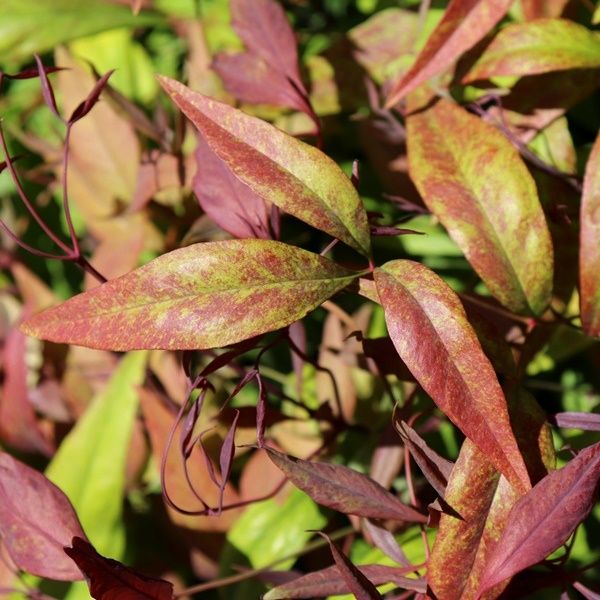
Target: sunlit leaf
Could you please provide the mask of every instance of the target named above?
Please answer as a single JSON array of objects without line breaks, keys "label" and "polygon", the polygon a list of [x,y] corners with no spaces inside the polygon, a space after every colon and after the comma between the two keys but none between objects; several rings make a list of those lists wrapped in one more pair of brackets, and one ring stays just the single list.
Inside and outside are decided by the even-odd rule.
[{"label": "sunlit leaf", "polygon": [[230,240],[193,245],[167,253],[136,270],[36,315],[21,325],[25,333],[51,340],[105,349],[120,350],[161,348],[168,349],[193,349],[225,346],[262,333],[286,326],[301,318],[335,293],[349,284],[356,277],[352,272],[318,255],[278,242],[267,240]]},{"label": "sunlit leaf", "polygon": [[600,136],[598,136],[591,153],[586,168],[583,193],[581,202],[580,235],[580,305],[583,327],[586,333],[593,336],[600,336]]},{"label": "sunlit leaf", "polygon": [[144,380],[147,352],[127,354],[122,360],[104,390],[95,397],[90,406],[61,444],[57,452],[46,471],[46,475],[65,492],[76,509],[90,541],[102,552],[115,557],[122,556],[125,540],[122,518],[125,472],[129,443],[138,406],[138,387]]},{"label": "sunlit leaf", "polygon": [[498,34],[463,80],[465,82],[499,76],[508,76],[531,75],[560,70],[594,68],[600,68],[600,36],[580,25],[571,21],[562,19],[540,19],[532,22],[510,24]]},{"label": "sunlit leaf", "polygon": [[512,0],[451,0],[441,21],[431,35],[412,67],[394,87],[389,95],[386,105],[391,107],[407,94],[434,76],[449,68],[464,52],[472,47],[488,33],[504,15],[512,4]]},{"label": "sunlit leaf", "polygon": [[400,356],[420,384],[441,409],[486,456],[518,489],[527,490],[530,486],[529,478],[510,425],[506,401],[490,362],[484,354],[458,297],[437,275],[419,263],[405,260],[391,261],[375,272],[375,279],[390,335]]},{"label": "sunlit leaf", "polygon": [[517,151],[497,129],[449,101],[440,100],[432,107],[408,117],[408,145],[410,173],[426,204],[440,220],[495,297],[513,311],[538,313],[544,310],[549,302],[552,282],[552,247],[549,233],[533,180]]},{"label": "sunlit leaf", "polygon": [[18,568],[46,578],[68,581],[82,579],[81,574],[72,561],[64,554],[63,547],[69,543],[73,536],[85,537],[75,511],[65,494],[42,474],[5,453],[0,453],[0,535],[6,549]]},{"label": "sunlit leaf", "polygon": [[479,593],[482,593],[516,573],[542,560],[566,541],[576,528],[587,516],[594,506],[598,488],[598,481],[600,474],[600,442],[583,450],[563,468],[553,472],[540,481],[532,490],[517,502],[511,511],[506,525],[492,555],[487,562],[479,587]]},{"label": "sunlit leaf", "polygon": [[299,219],[340,239],[362,253],[370,254],[370,238],[366,215],[360,199],[351,182],[334,162],[319,150],[286,134],[269,124],[193,91],[176,81],[160,76],[159,81],[171,98],[199,130],[209,146],[223,160],[238,179],[247,185],[259,196]]},{"label": "sunlit leaf", "polygon": [[268,455],[293,483],[319,504],[344,513],[378,519],[393,519],[398,521],[425,522],[426,518],[414,509],[404,504],[384,488],[369,477],[344,466],[289,457],[267,447]]}]

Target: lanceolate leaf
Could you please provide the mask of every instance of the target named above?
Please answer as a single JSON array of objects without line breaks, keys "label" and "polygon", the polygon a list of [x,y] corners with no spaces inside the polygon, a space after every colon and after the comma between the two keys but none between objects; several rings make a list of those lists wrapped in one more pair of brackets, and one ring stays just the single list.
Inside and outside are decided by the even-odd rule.
[{"label": "lanceolate leaf", "polygon": [[506,525],[492,555],[488,561],[479,588],[480,594],[518,572],[542,560],[566,541],[576,528],[587,516],[592,509],[597,495],[600,472],[600,442],[583,450],[563,468],[550,474],[543,479],[526,495],[517,502],[511,511]]},{"label": "lanceolate leaf", "polygon": [[412,67],[393,89],[386,104],[390,108],[407,94],[434,76],[442,72],[452,65],[465,51],[469,49],[482,39],[502,18],[512,4],[512,0],[451,0],[442,20],[433,32]]},{"label": "lanceolate leaf", "polygon": [[388,263],[375,271],[375,279],[390,336],[400,356],[417,380],[445,414],[474,442],[490,461],[517,489],[526,490],[530,488],[529,478],[510,425],[506,401],[490,362],[484,354],[458,297],[437,275],[422,265],[408,260],[396,260]]},{"label": "lanceolate leaf", "polygon": [[0,536],[12,559],[18,568],[39,576],[52,579],[69,581],[83,579],[75,564],[63,553],[63,546],[69,544],[73,536],[85,537],[73,507],[63,492],[39,472],[18,461],[5,453],[0,453]]},{"label": "lanceolate leaf", "polygon": [[510,24],[498,34],[463,80],[466,82],[498,76],[515,76],[540,74],[552,71],[575,69],[600,68],[600,36],[580,25],[571,21],[562,19],[540,19],[532,22]]},{"label": "lanceolate leaf", "polygon": [[315,502],[344,513],[377,519],[392,519],[398,521],[419,522],[424,523],[427,519],[415,510],[403,504],[392,494],[367,476],[341,465],[310,461],[289,457],[267,447],[268,454],[271,459],[295,485],[311,497]]},{"label": "lanceolate leaf", "polygon": [[[308,574],[276,587],[265,594],[264,600],[277,600],[319,597],[347,593],[348,588],[336,565],[327,568]],[[375,586],[387,583],[395,583],[398,587],[423,593],[427,590],[423,580],[405,577],[404,574],[414,571],[414,567],[404,567],[400,568],[382,565],[361,565],[357,567]]]},{"label": "lanceolate leaf", "polygon": [[171,98],[199,130],[209,146],[227,165],[237,178],[248,186],[259,196],[309,224],[343,241],[363,254],[370,254],[369,230],[365,211],[360,199],[351,182],[334,162],[319,150],[284,133],[268,123],[195,92],[178,82],[161,76],[158,80]]},{"label": "lanceolate leaf", "polygon": [[173,251],[130,273],[36,315],[22,325],[25,333],[54,341],[114,350],[163,348],[168,349],[195,349],[225,346],[262,333],[283,327],[301,318],[354,279],[353,273],[318,255],[278,242],[267,240],[231,240],[194,245]]},{"label": "lanceolate leaf", "polygon": [[584,186],[581,204],[580,232],[580,304],[582,324],[586,333],[593,336],[600,336],[600,134],[596,140],[588,161],[584,181]]},{"label": "lanceolate leaf", "polygon": [[545,309],[550,299],[552,280],[552,247],[549,233],[533,180],[516,150],[497,129],[449,101],[440,100],[433,107],[408,117],[408,149],[410,174],[429,209],[437,216],[495,297],[514,312],[538,313]]}]

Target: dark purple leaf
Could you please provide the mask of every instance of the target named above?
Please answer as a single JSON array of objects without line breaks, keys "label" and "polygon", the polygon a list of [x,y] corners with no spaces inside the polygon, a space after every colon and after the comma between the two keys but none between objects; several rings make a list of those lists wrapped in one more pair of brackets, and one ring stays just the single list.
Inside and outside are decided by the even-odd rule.
[{"label": "dark purple leaf", "polygon": [[287,456],[267,447],[266,449],[270,458],[295,485],[309,495],[315,502],[341,512],[370,518],[425,523],[427,518],[414,509],[403,504],[396,497],[370,478],[345,466],[304,460]]},{"label": "dark purple leaf", "polygon": [[65,547],[64,552],[74,560],[85,575],[90,589],[91,596],[97,600],[173,600],[173,587],[171,583],[160,579],[149,578],[126,566],[117,561],[106,558],[97,553],[91,544],[78,537],[74,537],[72,541],[72,547]]},{"label": "dark purple leaf", "polygon": [[35,59],[41,83],[43,97],[46,104],[54,114],[62,120],[57,107],[53,90],[48,78],[46,69],[43,64],[39,56],[35,54]]},{"label": "dark purple leaf", "polygon": [[375,586],[349,559],[344,553],[342,553],[326,534],[319,532],[322,537],[327,540],[333,557],[339,572],[344,580],[349,591],[354,595],[357,600],[382,600],[382,597],[377,590]]},{"label": "dark purple leaf", "polygon": [[235,416],[231,426],[223,442],[220,454],[220,460],[221,482],[219,487],[220,495],[219,507],[222,507],[222,501],[226,483],[229,479],[231,471],[232,463],[235,453],[235,434],[237,427],[237,423],[240,415],[240,411],[235,411]]},{"label": "dark purple leaf", "polygon": [[505,528],[493,552],[486,565],[479,587],[480,594],[522,570],[541,561],[564,543],[577,527],[587,516],[594,505],[600,474],[600,442],[582,451],[563,468],[549,474],[515,504],[511,511]]},{"label": "dark purple leaf", "polygon": [[[336,565],[305,575],[271,590],[264,595],[264,600],[277,600],[322,597],[347,593],[349,590]],[[421,579],[408,578],[403,575],[415,571],[413,566],[400,568],[381,565],[362,565],[357,567],[374,585],[381,585],[387,583],[393,583],[398,587],[419,592],[426,592],[425,582]]]},{"label": "dark purple leaf", "polygon": [[81,575],[75,565],[63,552],[63,547],[75,536],[85,537],[77,516],[71,504],[63,492],[42,474],[4,453],[0,453],[0,535],[7,550],[17,567],[35,575],[52,579],[70,581],[82,579]]},{"label": "dark purple leaf", "polygon": [[98,80],[84,101],[83,101],[75,108],[70,117],[68,123],[72,124],[86,116],[97,102],[102,92],[114,70],[110,70]]},{"label": "dark purple leaf", "polygon": [[375,546],[399,564],[406,566],[410,564],[406,556],[398,544],[392,532],[387,529],[381,522],[370,519],[365,519],[364,524],[364,529],[371,537]]},{"label": "dark purple leaf", "polygon": [[[25,69],[15,74],[1,73],[2,78],[17,80],[31,79],[39,76],[39,70],[36,66],[36,68],[31,68]],[[60,67],[47,67],[43,67],[45,73],[48,74],[64,70]]]},{"label": "dark purple leaf", "polygon": [[198,169],[193,180],[193,189],[202,208],[216,224],[229,233],[238,238],[260,238],[267,239],[271,237],[269,226],[269,216],[266,204],[258,195],[236,177],[220,158],[212,151],[203,137],[199,136],[195,155]]},{"label": "dark purple leaf", "polygon": [[398,432],[414,459],[428,481],[440,496],[444,496],[447,483],[453,468],[453,463],[445,459],[431,449],[415,430],[408,426],[405,422],[401,422],[398,427]]}]

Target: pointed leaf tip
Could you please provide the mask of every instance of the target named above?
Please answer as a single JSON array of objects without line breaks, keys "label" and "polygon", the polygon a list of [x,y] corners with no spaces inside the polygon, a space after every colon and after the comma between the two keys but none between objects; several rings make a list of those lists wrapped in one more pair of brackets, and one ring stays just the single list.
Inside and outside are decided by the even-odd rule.
[{"label": "pointed leaf tip", "polygon": [[370,255],[370,232],[365,210],[360,198],[350,180],[333,160],[319,150],[287,134],[268,123],[192,90],[174,80],[159,75],[158,80],[164,90],[197,128],[213,152],[223,161],[236,177],[257,195],[306,223],[339,239],[366,256]]}]

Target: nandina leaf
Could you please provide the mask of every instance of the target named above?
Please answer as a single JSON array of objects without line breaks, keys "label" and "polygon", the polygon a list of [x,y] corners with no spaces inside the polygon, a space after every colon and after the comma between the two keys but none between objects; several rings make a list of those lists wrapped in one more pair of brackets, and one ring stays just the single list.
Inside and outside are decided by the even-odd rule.
[{"label": "nandina leaf", "polygon": [[582,451],[563,468],[549,474],[515,504],[511,511],[506,525],[492,555],[487,562],[479,587],[480,594],[522,570],[541,561],[564,543],[577,527],[587,516],[593,508],[598,490],[598,483],[600,476],[600,442]]},{"label": "nandina leaf", "polygon": [[225,346],[259,334],[286,326],[301,318],[354,279],[354,273],[318,255],[278,242],[267,240],[230,240],[193,245],[167,253],[136,270],[36,315],[21,325],[26,333],[49,340],[111,350],[146,349],[195,349]]},{"label": "nandina leaf", "polygon": [[498,76],[514,76],[531,75],[561,70],[595,68],[600,67],[600,36],[579,24],[563,19],[539,19],[532,22],[511,24],[500,31],[462,81],[466,82]]},{"label": "nandina leaf", "polygon": [[349,591],[354,595],[357,600],[383,600],[383,598],[375,586],[350,560],[344,553],[340,551],[337,547],[326,534],[321,532],[318,534],[326,539],[328,543],[339,573],[340,573]]},{"label": "nandina leaf", "polygon": [[369,477],[344,466],[305,460],[289,457],[270,448],[265,448],[270,458],[295,485],[311,497],[315,502],[341,512],[376,519],[392,519],[397,521],[426,522],[426,518],[414,509],[403,504],[392,494]]},{"label": "nandina leaf", "polygon": [[583,329],[588,335],[600,336],[600,134],[594,145],[586,167],[581,205],[580,228],[580,306]]},{"label": "nandina leaf", "polygon": [[497,129],[449,101],[441,100],[432,107],[408,117],[408,150],[410,173],[427,206],[440,220],[495,297],[513,311],[538,313],[544,310],[549,302],[553,275],[551,240],[533,180],[517,151]]},{"label": "nandina leaf", "polygon": [[[338,567],[334,565],[318,571],[310,573],[278,586],[272,589],[264,595],[264,600],[277,600],[321,597],[348,593],[348,587],[340,573]],[[423,580],[405,577],[404,574],[414,571],[414,566],[400,568],[383,565],[360,565],[356,567],[372,582],[376,585],[381,585],[387,583],[393,583],[398,587],[423,593],[427,590]]]},{"label": "nandina leaf", "polygon": [[158,80],[171,98],[199,130],[212,150],[223,160],[238,179],[247,185],[259,196],[299,219],[338,238],[362,253],[370,254],[369,230],[365,211],[360,199],[351,182],[334,162],[319,150],[292,137],[263,121],[193,91],[178,82],[161,76]]},{"label": "nandina leaf", "polygon": [[453,468],[453,463],[445,459],[430,448],[417,432],[403,421],[398,427],[398,431],[405,445],[409,450],[412,456],[428,481],[440,496],[444,497],[446,487]]},{"label": "nandina leaf", "polygon": [[232,22],[233,27],[244,43],[248,51],[264,60],[270,67],[292,80],[303,90],[303,85],[299,74],[297,47],[294,32],[290,26],[282,6],[274,0],[232,0],[231,4]]},{"label": "nandina leaf", "polygon": [[569,3],[569,0],[520,0],[521,7],[525,20],[532,20],[547,17],[551,17],[555,18],[560,16],[568,3]]},{"label": "nandina leaf", "polygon": [[76,562],[88,581],[91,596],[97,600],[173,600],[173,585],[164,580],[147,577],[115,560],[106,558],[97,553],[93,546],[79,537],[72,537],[72,547],[65,547],[64,552]]},{"label": "nandina leaf", "polygon": [[484,354],[458,297],[437,275],[422,265],[408,260],[398,260],[387,263],[375,272],[375,279],[390,336],[400,356],[417,380],[438,406],[518,489],[527,490],[530,486],[529,478],[510,425],[506,401],[490,362]]},{"label": "nandina leaf", "polygon": [[411,68],[394,87],[389,96],[386,106],[390,107],[397,103],[400,99],[435,75],[444,71],[463,54],[483,38],[502,18],[512,4],[512,0],[452,0],[449,5],[441,21],[433,32]]},{"label": "nandina leaf", "polygon": [[590,431],[600,431],[600,414],[594,413],[566,412],[562,412],[553,416],[553,422],[558,426],[564,428],[575,428]]},{"label": "nandina leaf", "polygon": [[210,148],[203,138],[199,136],[195,156],[198,169],[193,181],[193,188],[201,207],[217,225],[237,238],[270,238],[269,217],[265,202],[233,174],[226,165]]},{"label": "nandina leaf", "polygon": [[456,512],[452,515],[441,514],[438,532],[428,564],[427,582],[435,596],[447,600],[473,600],[473,586],[477,586],[481,572],[482,564],[505,522],[518,494],[497,471],[482,452],[469,440],[465,440],[446,489],[445,499]]},{"label": "nandina leaf", "polygon": [[125,533],[123,519],[123,499],[125,492],[127,457],[139,403],[138,387],[143,383],[146,371],[147,352],[125,354],[107,384],[94,398],[84,414],[80,417],[75,426],[64,439],[46,470],[47,477],[61,488],[69,498],[76,510],[91,542],[101,551],[116,557],[121,557],[125,546]]},{"label": "nandina leaf", "polygon": [[387,528],[385,522],[369,519],[364,519],[363,524],[364,531],[371,539],[373,544],[398,564],[406,566],[410,564],[405,554],[396,540],[394,533]]},{"label": "nandina leaf", "polygon": [[73,536],[85,537],[74,509],[64,493],[41,473],[18,461],[5,453],[0,453],[0,536],[8,552],[18,568],[39,576],[53,579],[69,581],[83,579],[75,565],[63,552],[63,546],[69,543]]}]

